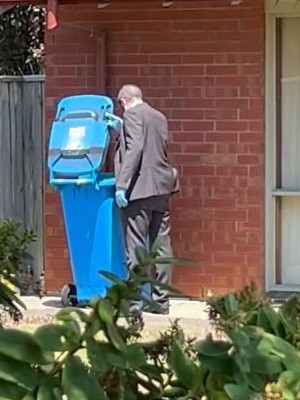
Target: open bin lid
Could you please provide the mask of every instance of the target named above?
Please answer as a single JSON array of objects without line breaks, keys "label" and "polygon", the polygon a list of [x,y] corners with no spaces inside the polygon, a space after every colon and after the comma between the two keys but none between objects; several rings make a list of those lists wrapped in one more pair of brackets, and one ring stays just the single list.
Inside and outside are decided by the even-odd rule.
[{"label": "open bin lid", "polygon": [[95,181],[95,172],[101,169],[105,161],[110,139],[108,127],[105,116],[105,112],[113,113],[113,104],[111,99],[105,96],[87,95],[73,96],[62,99],[59,103],[57,109],[56,118],[52,126],[49,144],[48,157],[48,165],[52,178],[66,178],[64,179],[88,177]]},{"label": "open bin lid", "polygon": [[63,98],[57,105],[56,120],[64,120],[71,113],[78,111],[86,110],[90,110],[95,112],[98,116],[103,118],[105,112],[113,113],[113,102],[109,97],[100,95],[76,95]]}]

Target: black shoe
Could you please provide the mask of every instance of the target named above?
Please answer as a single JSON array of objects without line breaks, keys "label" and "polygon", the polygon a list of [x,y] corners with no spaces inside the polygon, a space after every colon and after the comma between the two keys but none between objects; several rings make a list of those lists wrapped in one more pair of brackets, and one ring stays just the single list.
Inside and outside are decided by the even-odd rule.
[{"label": "black shoe", "polygon": [[132,304],[134,305],[130,306],[129,310],[130,314],[130,316],[135,317],[137,317],[141,316],[142,312],[142,310],[140,306],[136,304]]},{"label": "black shoe", "polygon": [[168,315],[170,310],[169,309],[169,305],[165,305],[161,306],[162,305],[157,304],[157,308],[149,309],[145,309],[145,311],[152,314],[161,315]]},{"label": "black shoe", "polygon": [[152,314],[161,315],[168,315],[169,313],[169,309],[170,308],[166,309],[161,308],[160,310],[155,310],[151,311]]}]

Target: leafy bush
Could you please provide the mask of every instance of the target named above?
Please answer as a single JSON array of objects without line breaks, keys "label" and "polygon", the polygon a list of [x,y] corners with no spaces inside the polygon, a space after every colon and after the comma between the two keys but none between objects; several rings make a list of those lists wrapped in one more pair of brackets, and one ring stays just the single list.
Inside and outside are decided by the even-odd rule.
[{"label": "leafy bush", "polygon": [[[271,303],[253,284],[245,287],[240,293],[232,293],[217,299],[210,299],[210,315],[218,330],[225,336],[226,340],[218,343],[211,341],[210,351],[207,351],[207,340],[196,346],[203,366],[208,362],[213,373],[217,373],[223,384],[227,382],[225,389],[230,398],[235,399],[249,398],[300,399],[300,361],[299,342],[300,324],[299,313],[300,297],[296,295],[276,311],[272,308]],[[264,396],[250,397],[263,392]],[[213,358],[218,356],[213,365]]]},{"label": "leafy bush", "polygon": [[251,326],[255,326],[263,328],[267,332],[280,337],[294,346],[300,351],[300,294],[292,297],[276,311],[272,306],[270,299],[265,296],[258,290],[254,284],[249,285],[251,286],[246,286],[241,292],[227,295],[218,299],[212,299],[210,302],[210,316],[219,330],[229,332],[239,327]]},{"label": "leafy bush", "polygon": [[[154,262],[167,263],[183,263],[180,259],[159,259],[157,246],[149,253],[137,248],[138,263],[125,282],[107,272],[101,272],[103,276],[112,282],[103,298],[97,298],[92,301],[90,314],[76,308],[63,309],[57,314],[55,322],[40,327],[32,334],[16,330],[0,329],[0,398],[8,400],[31,399],[44,400],[172,400],[228,400],[299,399],[300,383],[300,353],[294,345],[293,330],[288,335],[288,326],[292,317],[298,314],[298,304],[295,300],[285,305],[276,313],[265,298],[253,286],[247,287],[240,293],[229,294],[219,299],[211,300],[211,314],[224,339],[215,339],[210,333],[204,340],[187,340],[177,321],[156,339],[145,341],[143,335],[144,322],[142,316],[130,316],[129,309],[131,302],[141,297],[140,287],[148,282],[152,286],[159,284],[149,279],[146,272]],[[156,305],[144,298],[150,308],[155,309]],[[163,287],[172,292],[173,288]],[[284,320],[288,313],[289,319]]]},{"label": "leafy bush", "polygon": [[9,279],[13,276],[17,275],[26,265],[32,261],[32,258],[28,252],[28,246],[36,240],[36,235],[32,230],[26,229],[22,230],[21,226],[18,222],[11,220],[0,220],[0,273],[4,278]]},{"label": "leafy bush", "polygon": [[12,8],[0,15],[0,75],[26,75],[39,74],[43,73],[44,44],[45,26],[45,9],[41,7],[31,6],[17,6]]},{"label": "leafy bush", "polygon": [[7,313],[10,318],[13,318],[13,320],[18,321],[22,318],[22,309],[25,309],[25,306],[23,302],[17,297],[15,293],[2,282],[0,280],[0,328],[2,328],[2,324],[3,318],[7,316]]},{"label": "leafy bush", "polygon": [[18,305],[23,307],[23,304],[6,285],[7,281],[19,287],[22,285],[22,279],[23,271],[32,260],[30,255],[27,250],[29,245],[36,240],[36,235],[30,230],[21,230],[20,224],[12,220],[1,220],[0,223],[0,286],[0,304],[3,310],[8,312],[13,317],[17,319],[20,317],[20,308]]},{"label": "leafy bush", "polygon": [[[141,249],[137,249],[137,256],[139,263],[130,274],[126,282],[105,271],[101,274],[114,283],[107,290],[105,297],[95,299],[91,304],[92,309],[90,314],[76,308],[63,309],[57,314],[56,323],[41,326],[32,334],[16,330],[6,329],[0,330],[0,399],[62,399],[64,395],[73,400],[129,399],[151,399],[174,398],[165,394],[172,384],[174,376],[168,360],[175,358],[172,353],[174,342],[182,354],[188,355],[191,350],[191,343],[185,339],[183,333],[176,323],[156,340],[149,342],[143,342],[141,335],[144,326],[142,316],[130,316],[129,308],[131,301],[143,297],[140,293],[140,287],[145,284],[156,285],[157,282],[150,280],[144,271],[156,260],[161,263],[180,262],[184,260],[159,258],[157,245],[149,254]],[[150,308],[155,309],[156,305],[144,298]],[[160,285],[169,290],[174,290],[164,285]]]}]

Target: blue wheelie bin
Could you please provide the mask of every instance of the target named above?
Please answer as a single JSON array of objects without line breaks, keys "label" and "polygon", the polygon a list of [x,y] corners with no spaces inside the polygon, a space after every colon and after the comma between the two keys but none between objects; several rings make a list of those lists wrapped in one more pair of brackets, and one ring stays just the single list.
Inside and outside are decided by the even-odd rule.
[{"label": "blue wheelie bin", "polygon": [[101,172],[107,153],[110,140],[110,125],[123,122],[113,114],[113,103],[111,99],[105,96],[87,95],[76,96],[66,97],[59,102],[55,119],[52,125],[49,143],[48,156],[49,179],[51,184],[60,194],[69,253],[73,279],[73,283],[66,284],[62,290],[61,296],[63,306],[74,305],[87,305],[92,298],[104,295],[109,281],[99,274],[99,270],[105,270],[125,279],[125,255],[122,231],[118,213],[114,198],[115,190],[115,180],[113,174]]}]

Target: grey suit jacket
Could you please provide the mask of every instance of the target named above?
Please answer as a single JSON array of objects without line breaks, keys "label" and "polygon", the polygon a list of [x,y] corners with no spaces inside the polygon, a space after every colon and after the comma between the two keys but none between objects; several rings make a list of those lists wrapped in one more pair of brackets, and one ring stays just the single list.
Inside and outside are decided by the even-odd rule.
[{"label": "grey suit jacket", "polygon": [[164,115],[144,102],[135,106],[124,112],[123,118],[124,124],[123,132],[120,133],[115,156],[115,165],[116,187],[126,189],[128,200],[135,200],[154,196],[170,194],[178,191],[178,179],[176,170],[171,165],[168,159],[167,150],[168,129],[167,125],[167,121]]}]

